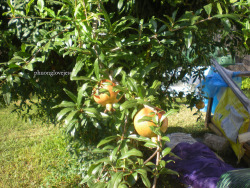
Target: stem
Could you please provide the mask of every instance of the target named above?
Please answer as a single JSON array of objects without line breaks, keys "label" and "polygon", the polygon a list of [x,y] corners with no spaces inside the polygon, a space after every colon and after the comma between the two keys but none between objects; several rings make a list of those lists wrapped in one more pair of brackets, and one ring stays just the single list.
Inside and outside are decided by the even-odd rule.
[{"label": "stem", "polygon": [[[212,20],[214,18],[212,17],[208,17],[208,18],[198,21],[192,25],[196,25],[200,23],[204,22],[208,20]],[[184,26],[179,28],[177,28],[169,31],[175,31],[187,28],[188,27],[190,26]]]},{"label": "stem", "polygon": [[145,164],[151,160],[157,153],[158,151],[158,147],[155,152],[143,163]]},{"label": "stem", "polygon": [[[157,149],[157,153],[156,162],[156,166],[160,165],[159,164],[160,158],[160,147],[158,144]],[[152,188],[156,188],[157,180],[158,169],[156,169],[156,173],[154,179],[153,185]],[[158,136],[157,139],[158,137],[158,142],[160,142],[161,138],[159,134]]]},{"label": "stem", "polygon": [[[69,20],[71,19],[66,19],[54,18],[50,18],[46,17],[48,18],[36,17],[31,17],[25,16],[27,17],[21,17],[7,18],[8,19],[35,19],[46,20],[50,20],[65,21],[77,21],[77,19],[73,19]],[[87,19],[85,20],[81,20],[83,21],[87,21]]]},{"label": "stem", "polygon": [[[84,11],[86,19],[87,21],[87,13],[86,5],[84,0],[81,1],[81,2],[84,8]],[[88,20],[87,22],[88,26],[89,24]]]}]

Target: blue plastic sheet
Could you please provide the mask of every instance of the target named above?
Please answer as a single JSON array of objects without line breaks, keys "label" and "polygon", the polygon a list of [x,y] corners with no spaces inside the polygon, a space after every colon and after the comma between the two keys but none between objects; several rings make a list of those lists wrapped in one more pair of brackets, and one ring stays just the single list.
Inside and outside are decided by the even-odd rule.
[{"label": "blue plastic sheet", "polygon": [[[208,103],[208,98],[213,98],[214,100],[213,99],[212,113],[214,113],[215,109],[219,102],[221,96],[223,92],[226,87],[230,87],[228,85],[223,79],[220,75],[215,69],[214,67],[211,67],[207,75],[204,80],[202,80],[201,84],[198,86],[196,87],[200,87],[200,85],[202,86],[203,96],[203,97],[207,98],[204,100],[205,106],[205,107],[202,111],[206,112],[207,107]],[[241,78],[239,77],[235,77],[241,72],[233,72],[232,75],[232,77],[234,81],[240,88],[241,84]]]}]

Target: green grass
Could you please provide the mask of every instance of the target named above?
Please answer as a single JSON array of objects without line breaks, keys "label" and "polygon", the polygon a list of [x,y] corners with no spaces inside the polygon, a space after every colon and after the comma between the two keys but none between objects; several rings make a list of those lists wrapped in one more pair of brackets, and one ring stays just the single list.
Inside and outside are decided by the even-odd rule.
[{"label": "green grass", "polygon": [[[167,135],[168,134],[176,132],[182,132],[191,134],[194,137],[202,137],[205,133],[210,132],[210,130],[204,126],[205,122],[205,117],[206,113],[202,112],[197,112],[199,111],[195,108],[192,109],[188,108],[184,105],[182,105],[179,112],[172,115],[168,117],[169,121],[169,127],[167,131]],[[201,117],[199,120],[197,119],[200,117]]]},{"label": "green grass", "polygon": [[12,106],[0,110],[0,187],[42,187],[40,186],[49,187],[74,187],[80,182],[80,176],[76,174],[74,168],[77,164],[75,159],[73,159],[66,150],[67,142],[64,135],[62,133],[58,128],[50,125],[44,126],[39,121],[32,124],[26,123],[22,121],[14,114],[10,113]]},{"label": "green grass", "polygon": [[[42,124],[42,122],[38,121],[31,123],[33,124],[27,123],[18,119],[17,115],[10,113],[13,107],[0,108],[0,187],[8,188],[9,187],[78,187],[81,180],[80,174],[78,176],[79,167],[76,159],[73,158],[67,151],[67,139],[60,129],[51,125]],[[204,125],[205,113],[198,113],[196,116],[197,109],[193,107],[192,111],[184,105],[181,105],[180,111],[168,117],[169,121],[169,126],[167,133],[179,132],[190,133],[194,138],[201,137],[206,133],[210,132]],[[166,185],[165,183],[178,186],[170,179],[159,181],[159,184]],[[202,115],[199,121],[196,119],[201,115]]]}]

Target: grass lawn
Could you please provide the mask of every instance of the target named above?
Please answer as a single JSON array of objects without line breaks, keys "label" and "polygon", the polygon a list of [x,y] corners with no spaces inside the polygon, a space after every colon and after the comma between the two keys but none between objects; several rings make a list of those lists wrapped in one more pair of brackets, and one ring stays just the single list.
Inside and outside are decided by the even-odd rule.
[{"label": "grass lawn", "polygon": [[[0,187],[51,187],[78,187],[81,180],[81,176],[77,174],[78,170],[77,162],[67,151],[67,140],[64,134],[59,128],[52,125],[45,125],[38,121],[31,123],[26,123],[18,118],[16,114],[11,114],[12,106],[5,108],[0,108]],[[180,112],[173,115],[169,116],[169,127],[166,133],[179,132],[191,133],[193,137],[201,137],[206,133],[211,131],[204,127],[205,113],[202,113],[202,117],[199,122],[197,119],[198,115],[193,115],[197,110],[195,107],[192,111],[184,105],[182,105]]]},{"label": "grass lawn", "polygon": [[77,162],[71,158],[68,152],[66,152],[67,141],[62,133],[58,128],[51,125],[41,125],[41,122],[35,122],[32,124],[21,121],[15,114],[11,114],[12,106],[0,110],[0,186],[5,188],[10,187],[46,187],[74,187],[80,180],[80,176],[73,172],[74,166]]}]

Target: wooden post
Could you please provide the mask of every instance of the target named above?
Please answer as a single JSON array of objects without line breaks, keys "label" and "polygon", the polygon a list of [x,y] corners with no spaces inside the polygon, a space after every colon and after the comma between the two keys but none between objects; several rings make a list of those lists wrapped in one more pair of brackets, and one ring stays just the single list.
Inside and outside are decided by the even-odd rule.
[{"label": "wooden post", "polygon": [[207,109],[205,121],[205,127],[208,128],[208,125],[211,121],[211,113],[213,102],[213,98],[209,98]]}]

